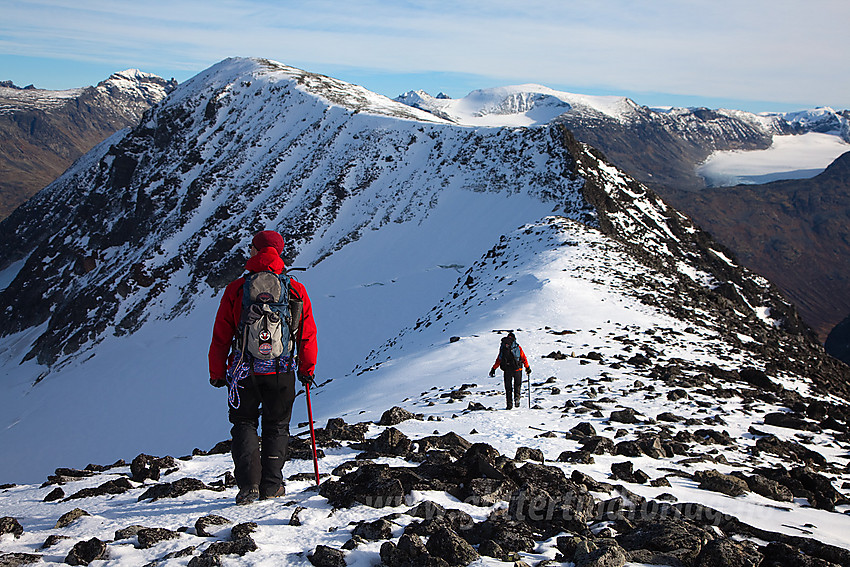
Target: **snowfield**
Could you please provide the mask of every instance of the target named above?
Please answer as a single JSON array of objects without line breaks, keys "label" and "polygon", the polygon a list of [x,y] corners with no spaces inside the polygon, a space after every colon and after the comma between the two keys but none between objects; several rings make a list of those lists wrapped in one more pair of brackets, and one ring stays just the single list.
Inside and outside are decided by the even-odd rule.
[{"label": "snowfield", "polygon": [[810,132],[799,136],[774,136],[773,146],[765,150],[747,151],[731,151],[715,152],[697,170],[699,175],[705,179],[708,186],[720,187],[741,184],[759,184],[784,179],[803,179],[813,177],[820,173],[839,156],[850,150],[850,145],[837,136],[830,134]]}]

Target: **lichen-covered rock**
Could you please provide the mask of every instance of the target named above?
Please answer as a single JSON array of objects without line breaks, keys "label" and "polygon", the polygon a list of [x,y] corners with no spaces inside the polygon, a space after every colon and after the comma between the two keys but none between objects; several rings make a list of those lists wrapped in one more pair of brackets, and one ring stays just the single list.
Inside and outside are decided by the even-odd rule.
[{"label": "lichen-covered rock", "polygon": [[545,459],[543,452],[539,449],[535,449],[527,447],[519,447],[516,452],[515,459],[517,461],[526,461],[531,460],[543,463]]},{"label": "lichen-covered rock", "polygon": [[759,474],[746,477],[746,481],[751,491],[755,493],[770,499],[782,502],[792,502],[794,498],[793,492],[788,487],[781,484],[775,480],[771,479]]},{"label": "lichen-covered rock", "polygon": [[4,554],[0,554],[0,567],[18,567],[35,563],[41,561],[42,557],[41,555],[25,553],[6,553]]},{"label": "lichen-covered rock", "polygon": [[221,516],[211,514],[200,518],[195,523],[195,527],[196,535],[200,537],[212,537],[212,534],[205,529],[211,526],[222,526],[231,523],[231,521]]},{"label": "lichen-covered rock", "polygon": [[86,516],[91,516],[88,512],[79,508],[76,508],[64,514],[60,517],[54,527],[57,529],[63,528],[68,526],[76,520],[81,517]]},{"label": "lichen-covered rock", "polygon": [[83,489],[66,498],[66,500],[70,500],[109,495],[121,494],[129,490],[134,488],[133,484],[125,477],[121,477],[108,481],[96,487]]},{"label": "lichen-covered rock", "polygon": [[308,559],[315,567],[345,567],[346,564],[344,551],[327,546],[322,545],[318,545],[312,554],[308,555]]},{"label": "lichen-covered rock", "polygon": [[44,543],[42,544],[41,549],[46,549],[51,547],[62,541],[70,538],[67,536],[56,534],[52,534],[47,537]]},{"label": "lichen-covered rock", "polygon": [[164,498],[176,498],[184,495],[190,492],[200,490],[220,490],[208,486],[198,479],[190,478],[184,478],[171,483],[163,483],[152,486],[143,493],[137,500],[140,501],[147,499],[154,501]]},{"label": "lichen-covered rock", "polygon": [[163,541],[179,538],[181,533],[163,528],[143,528],[137,532],[139,547],[145,549],[152,547]]},{"label": "lichen-covered rock", "polygon": [[363,441],[368,430],[368,425],[364,423],[352,424],[348,424],[341,418],[331,418],[324,429],[324,433],[331,438],[342,441]]},{"label": "lichen-covered rock", "polygon": [[144,454],[140,454],[132,460],[130,467],[132,479],[137,482],[143,482],[147,479],[158,481],[163,470],[170,469],[177,467],[176,461],[172,456],[160,457],[156,457]]},{"label": "lichen-covered rock", "polygon": [[17,538],[23,534],[24,530],[22,526],[17,519],[8,516],[0,518],[0,535],[7,534],[13,534]]},{"label": "lichen-covered rock", "polygon": [[84,565],[88,565],[93,561],[107,558],[107,544],[96,538],[85,541],[81,541],[74,545],[68,554],[65,559],[65,563],[76,566]]},{"label": "lichen-covered rock", "polygon": [[755,544],[745,541],[735,541],[731,539],[716,539],[706,544],[694,561],[693,567],[760,567],[764,558]]},{"label": "lichen-covered rock", "polygon": [[477,551],[464,539],[449,528],[443,528],[432,535],[428,540],[426,548],[431,555],[445,559],[450,565],[465,566],[478,559],[479,555]]},{"label": "lichen-covered rock", "polygon": [[715,470],[705,470],[694,473],[694,479],[698,481],[700,489],[718,492],[734,497],[741,496],[749,491],[749,487],[746,481],[735,476],[721,473]]},{"label": "lichen-covered rock", "polygon": [[381,418],[378,423],[379,425],[388,426],[393,426],[408,420],[416,418],[415,414],[397,406],[396,405],[383,413]]},{"label": "lichen-covered rock", "polygon": [[254,540],[249,535],[238,539],[229,541],[215,542],[208,547],[202,554],[202,556],[235,555],[243,556],[248,553],[256,551],[258,548]]},{"label": "lichen-covered rock", "polygon": [[118,530],[117,529],[114,535],[114,540],[119,541],[131,538],[136,536],[140,530],[147,528],[145,526],[137,525],[132,525]]},{"label": "lichen-covered rock", "polygon": [[615,538],[622,548],[628,551],[643,550],[654,552],[669,553],[680,557],[687,564],[697,557],[701,551],[703,546],[716,538],[710,531],[685,521],[669,517],[661,519],[641,522],[635,529],[619,535]]},{"label": "lichen-covered rock", "polygon": [[393,525],[385,519],[380,519],[370,522],[362,521],[358,523],[352,532],[352,536],[357,536],[366,540],[370,540],[374,541],[381,540],[386,540],[391,538]]}]

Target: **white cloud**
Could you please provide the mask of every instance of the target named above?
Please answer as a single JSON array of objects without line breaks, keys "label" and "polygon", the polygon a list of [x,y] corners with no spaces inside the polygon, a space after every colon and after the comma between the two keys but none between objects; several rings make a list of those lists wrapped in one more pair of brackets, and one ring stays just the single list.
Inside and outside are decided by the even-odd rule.
[{"label": "white cloud", "polygon": [[432,1],[405,2],[384,0],[333,2],[326,0],[274,2],[261,0],[112,2],[97,0],[37,0],[24,3],[0,1],[4,17],[0,25],[0,53],[103,61],[132,60],[136,66],[200,69],[228,56],[262,56],[297,65],[335,65],[399,73],[438,72],[476,74],[498,81],[602,86],[610,89],[822,104],[850,108],[850,79],[844,71],[850,50],[842,39],[850,14],[850,3],[840,0],[778,0],[530,1],[521,3],[496,0],[447,3]]}]

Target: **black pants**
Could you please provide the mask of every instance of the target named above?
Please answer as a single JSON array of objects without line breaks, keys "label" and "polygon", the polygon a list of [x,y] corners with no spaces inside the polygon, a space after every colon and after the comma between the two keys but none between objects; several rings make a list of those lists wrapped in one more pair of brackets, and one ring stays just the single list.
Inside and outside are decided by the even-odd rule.
[{"label": "black pants", "polygon": [[507,402],[507,407],[512,409],[513,405],[519,406],[522,383],[522,369],[512,371],[504,371],[504,383]]},{"label": "black pants", "polygon": [[[283,373],[248,377],[240,382],[240,407],[236,409],[230,408],[229,419],[232,424],[232,455],[235,467],[235,479],[239,487],[258,486],[262,496],[273,496],[283,482],[282,469],[286,458],[289,439],[289,426],[295,394],[295,372]],[[262,447],[258,433],[259,419],[262,414]]]}]

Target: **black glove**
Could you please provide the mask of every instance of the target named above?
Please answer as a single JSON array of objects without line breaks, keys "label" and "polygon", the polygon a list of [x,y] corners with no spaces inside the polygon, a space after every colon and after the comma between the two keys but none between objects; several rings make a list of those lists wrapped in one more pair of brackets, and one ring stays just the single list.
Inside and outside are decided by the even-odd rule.
[{"label": "black glove", "polygon": [[495,370],[491,368],[490,373],[489,371],[489,375],[492,379],[495,375]]},{"label": "black glove", "polygon": [[298,376],[299,381],[306,387],[311,386],[315,387],[315,382],[313,376],[308,375],[299,373]]},{"label": "black glove", "polygon": [[219,388],[227,386],[227,383],[225,379],[216,379],[210,378],[210,384],[214,387]]},{"label": "black glove", "polygon": [[528,377],[529,375],[533,372],[532,371],[530,367],[526,367],[525,369]]}]

